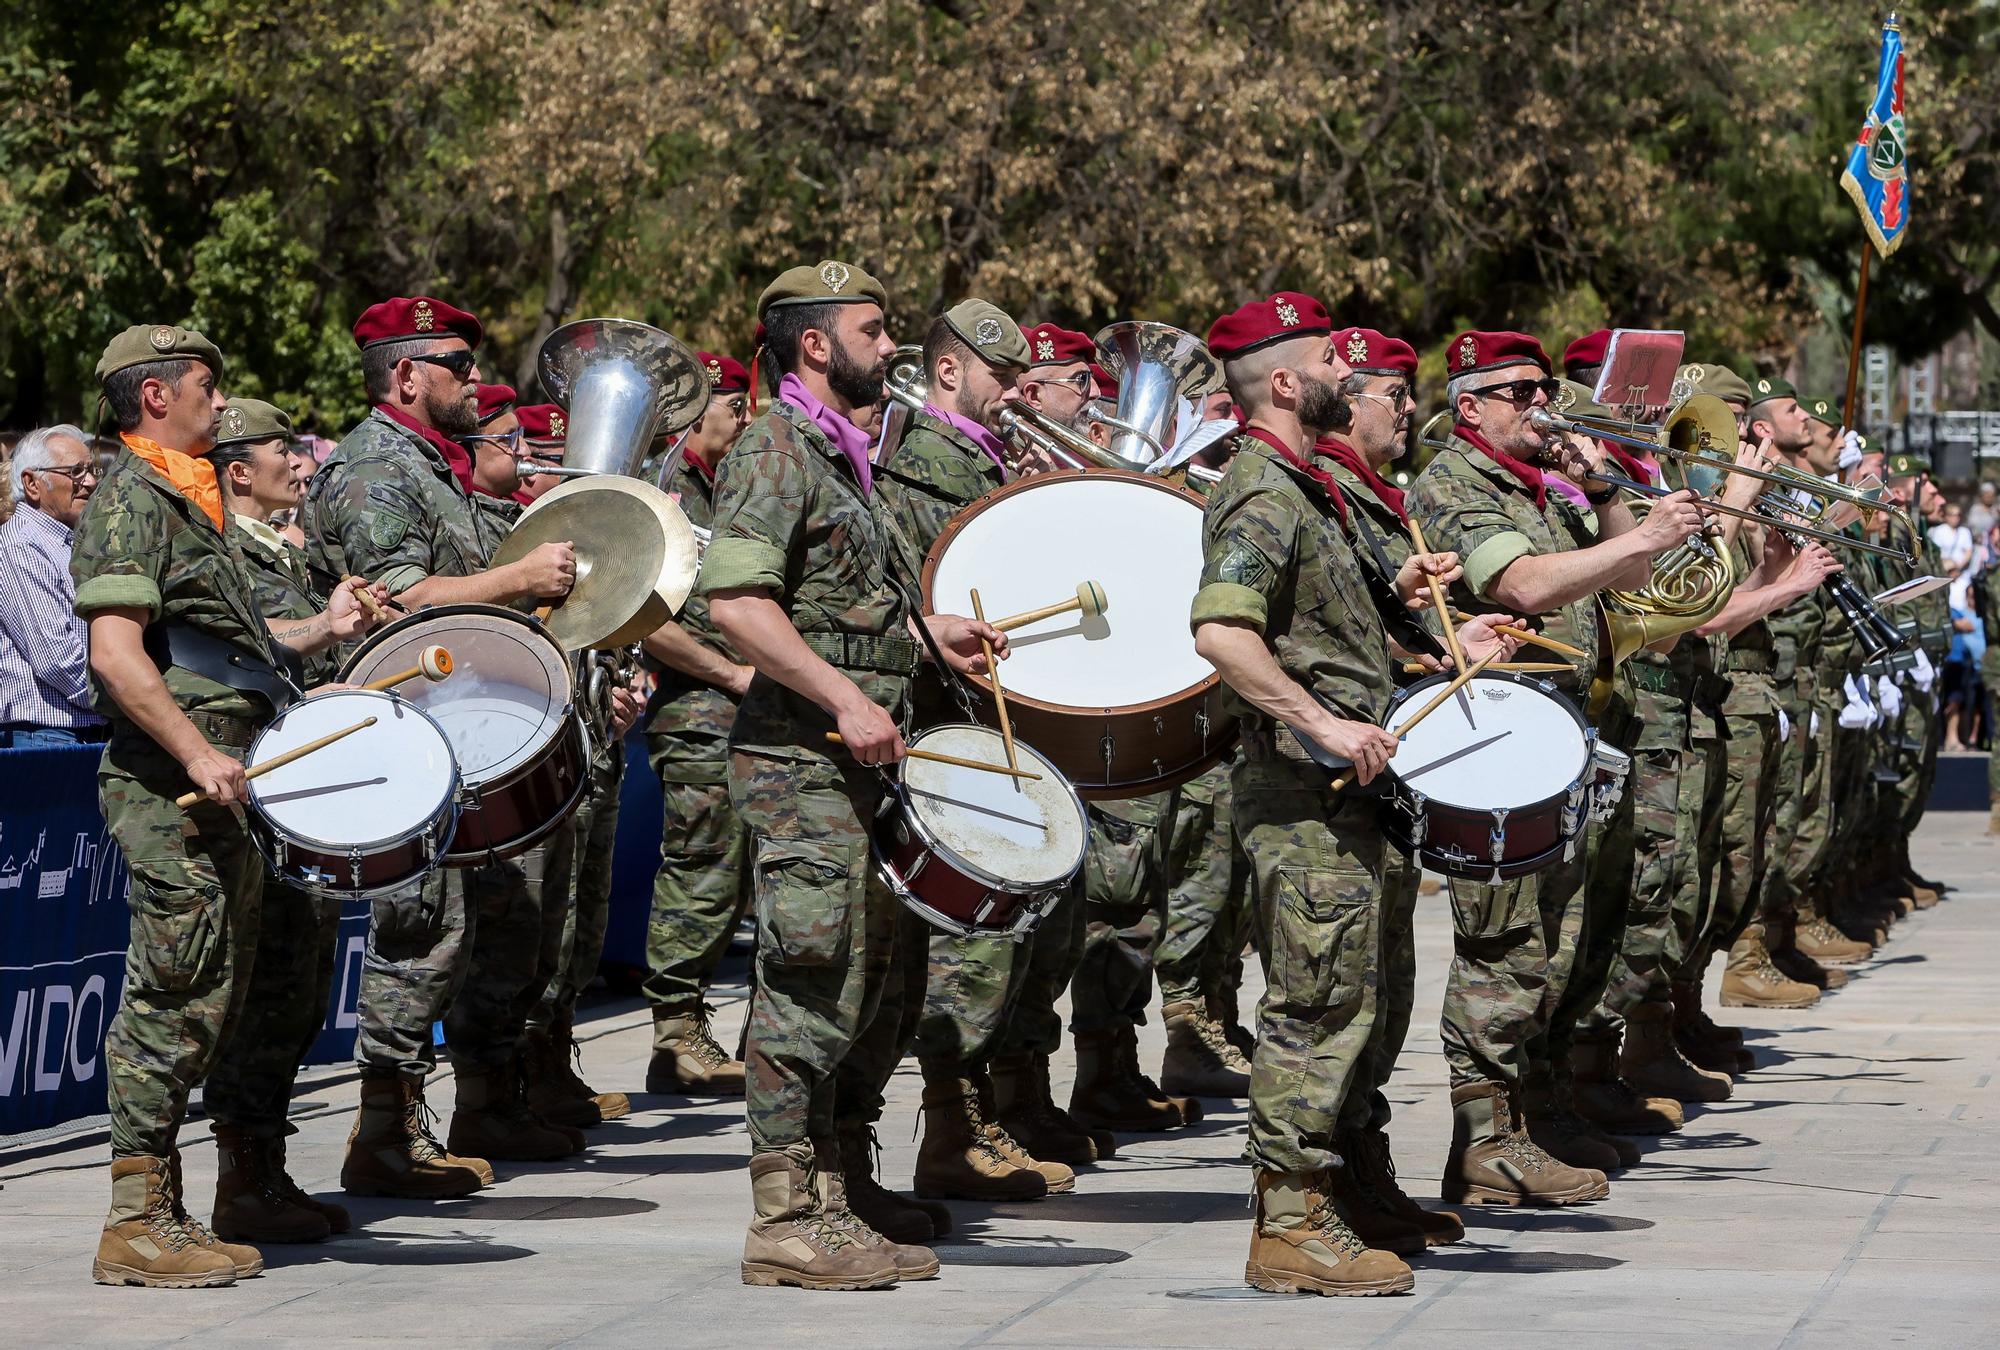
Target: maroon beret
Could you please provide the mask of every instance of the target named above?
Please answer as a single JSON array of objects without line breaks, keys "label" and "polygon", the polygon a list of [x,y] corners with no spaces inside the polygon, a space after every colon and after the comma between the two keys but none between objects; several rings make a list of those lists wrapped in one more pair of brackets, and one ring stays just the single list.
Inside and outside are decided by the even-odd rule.
[{"label": "maroon beret", "polygon": [[1579,367],[1602,366],[1607,354],[1611,331],[1607,328],[1602,328],[1573,340],[1564,350],[1562,361],[1566,374],[1572,375]]},{"label": "maroon beret", "polygon": [[559,405],[548,403],[517,407],[515,413],[526,440],[533,442],[560,443],[566,439],[567,416]]},{"label": "maroon beret", "polygon": [[1095,344],[1086,334],[1045,322],[1025,329],[1024,334],[1030,349],[1030,369],[1037,366],[1088,363],[1095,359]]},{"label": "maroon beret", "polygon": [[748,369],[740,362],[731,357],[707,352],[697,352],[697,358],[706,373],[712,392],[741,392],[750,389],[750,375]]},{"label": "maroon beret", "polygon": [[483,426],[509,410],[517,400],[517,391],[511,386],[503,384],[481,384],[476,387],[478,423]]},{"label": "maroon beret", "polygon": [[1263,346],[1304,336],[1330,334],[1334,326],[1329,313],[1319,301],[1310,296],[1295,292],[1279,292],[1264,300],[1254,301],[1216,320],[1209,330],[1207,344],[1212,355],[1223,361],[1234,359]]},{"label": "maroon beret", "polygon": [[1118,397],[1119,383],[1102,365],[1092,362],[1088,368],[1093,386],[1093,396],[1100,399],[1114,400]]},{"label": "maroon beret", "polygon": [[1415,377],[1419,359],[1410,344],[1369,328],[1351,327],[1335,332],[1333,340],[1336,353],[1357,373],[1392,374]]},{"label": "maroon beret", "polygon": [[1462,375],[1526,364],[1538,365],[1546,374],[1551,372],[1551,363],[1539,341],[1531,335],[1508,331],[1485,332],[1467,331],[1454,338],[1446,349],[1446,372],[1448,378],[1456,378]]},{"label": "maroon beret", "polygon": [[377,303],[366,309],[354,324],[353,335],[358,347],[365,349],[381,343],[450,335],[456,335],[475,348],[483,337],[483,327],[474,315],[435,298],[419,296],[406,298],[401,297]]}]

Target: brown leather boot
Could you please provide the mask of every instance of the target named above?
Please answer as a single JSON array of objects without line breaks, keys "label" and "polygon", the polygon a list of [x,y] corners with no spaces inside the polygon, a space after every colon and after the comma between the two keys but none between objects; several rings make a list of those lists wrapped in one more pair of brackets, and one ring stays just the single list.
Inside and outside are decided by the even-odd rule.
[{"label": "brown leather boot", "polygon": [[950,1212],[944,1205],[933,1202],[913,1201],[881,1185],[876,1176],[878,1149],[874,1128],[854,1121],[839,1126],[838,1143],[844,1197],[848,1208],[872,1229],[899,1244],[922,1244],[949,1234],[952,1224]]},{"label": "brown leather boot", "polygon": [[432,1133],[430,1113],[420,1083],[401,1075],[394,1077],[363,1077],[360,1086],[361,1105],[349,1138],[340,1178],[342,1189],[352,1195],[421,1199],[442,1199],[462,1197],[493,1183],[494,1172],[484,1159],[449,1154]]},{"label": "brown leather boot", "polygon": [[1810,1007],[1819,1000],[1819,990],[1814,986],[1789,978],[1775,965],[1771,951],[1766,947],[1762,925],[1754,924],[1729,949],[1720,994],[1722,1006],[1790,1009]]},{"label": "brown leather boot", "polygon": [[457,1068],[456,1073],[456,1103],[447,1139],[450,1150],[505,1161],[554,1161],[582,1151],[581,1132],[545,1123],[526,1103],[517,1067],[513,1065],[497,1068]]},{"label": "brown leather boot", "polygon": [[1238,1052],[1246,1064],[1254,1057],[1256,1034],[1240,1022],[1235,997],[1210,992],[1204,997],[1209,1020],[1222,1027],[1225,1038]]},{"label": "brown leather boot", "polygon": [[285,1173],[278,1139],[258,1138],[236,1127],[217,1124],[213,1131],[218,1153],[218,1173],[212,1223],[213,1230],[222,1238],[274,1243],[311,1243],[325,1240],[333,1231],[328,1219],[314,1207],[296,1202],[297,1187]]},{"label": "brown leather boot", "polygon": [[1251,1066],[1228,1040],[1223,1028],[1209,1019],[1202,1005],[1188,999],[1166,1005],[1162,1010],[1168,1038],[1160,1078],[1162,1089],[1169,1094],[1238,1098],[1248,1096]]},{"label": "brown leather boot", "polygon": [[888,1251],[863,1244],[846,1226],[835,1224],[823,1213],[810,1145],[799,1145],[790,1150],[754,1154],[750,1166],[755,1217],[747,1232],[740,1274],[744,1284],[758,1286],[790,1286],[815,1290],[855,1290],[887,1287],[898,1282],[897,1265]]},{"label": "brown leather boot", "polygon": [[1625,1166],[1621,1151],[1591,1124],[1558,1101],[1554,1088],[1546,1082],[1535,1081],[1522,1085],[1521,1110],[1529,1138],[1540,1148],[1558,1161],[1580,1169],[1593,1169],[1607,1173]]},{"label": "brown leather boot", "polygon": [[1117,1031],[1075,1034],[1077,1072],[1068,1109],[1070,1115],[1085,1126],[1128,1132],[1162,1132],[1177,1128],[1183,1123],[1179,1111],[1169,1103],[1149,1097],[1123,1080],[1120,1071],[1120,1045]]},{"label": "brown leather boot", "polygon": [[1799,923],[1794,931],[1794,944],[1799,952],[1821,965],[1852,965],[1867,959],[1874,950],[1870,943],[1848,937],[1824,917],[1815,916],[1811,920]]},{"label": "brown leather boot", "polygon": [[238,1279],[261,1275],[265,1268],[264,1258],[255,1246],[223,1239],[189,1213],[184,1205],[185,1189],[181,1154],[177,1145],[168,1157],[169,1188],[168,1196],[175,1215],[184,1231],[200,1246],[219,1253],[231,1261]]},{"label": "brown leather boot", "polygon": [[1086,1129],[1053,1104],[1049,1082],[1047,1057],[1035,1054],[1016,1054],[995,1058],[990,1074],[998,1120],[1031,1156],[1077,1167],[1112,1157],[1115,1153],[1114,1136],[1108,1131]]},{"label": "brown leather boot", "polygon": [[1128,1089],[1150,1100],[1163,1102],[1172,1107],[1183,1125],[1197,1122],[1203,1118],[1204,1110],[1198,1097],[1167,1093],[1149,1076],[1144,1074],[1139,1062],[1137,1042],[1137,1025],[1127,1021],[1121,1025],[1116,1034],[1118,1050],[1118,1075]]},{"label": "brown leather boot", "polygon": [[710,1030],[710,1009],[705,1003],[678,1007],[658,1007],[653,1010],[654,1027],[653,1050],[645,1081],[649,1093],[731,1097],[745,1096],[747,1074],[743,1063],[727,1054],[715,1040]]},{"label": "brown leather boot", "polygon": [[1465,1236],[1464,1226],[1458,1215],[1449,1211],[1424,1209],[1403,1191],[1397,1178],[1388,1137],[1382,1129],[1366,1128],[1349,1134],[1344,1138],[1341,1151],[1358,1184],[1371,1196],[1378,1206],[1414,1224],[1424,1232],[1428,1244],[1434,1246],[1460,1242]]},{"label": "brown leather boot", "polygon": [[894,1263],[899,1280],[922,1280],[936,1277],[940,1269],[940,1262],[935,1252],[923,1244],[892,1239],[871,1225],[850,1207],[838,1148],[829,1141],[815,1146],[815,1180],[821,1203],[821,1211],[829,1221],[871,1249],[886,1253]]},{"label": "brown leather boot", "polygon": [[1409,1266],[1393,1253],[1370,1249],[1337,1212],[1326,1173],[1292,1174],[1261,1171],[1256,1172],[1256,1202],[1252,1240],[1244,1278],[1251,1287],[1272,1292],[1360,1296],[1409,1292],[1415,1285]]},{"label": "brown leather boot", "polygon": [[1691,983],[1672,985],[1670,992],[1673,1010],[1673,1032],[1676,1044],[1691,1063],[1702,1069],[1734,1075],[1748,1071],[1755,1064],[1749,1052],[1743,1049],[1740,1040],[1727,1041],[1702,1009],[1700,985]]},{"label": "brown leather boot", "polygon": [[1673,1009],[1669,1002],[1646,1002],[1627,1013],[1620,1062],[1620,1074],[1638,1091],[1672,1097],[1684,1104],[1691,1101],[1712,1102],[1726,1100],[1733,1094],[1729,1075],[1699,1069],[1683,1058],[1672,1036]]},{"label": "brown leather boot", "polygon": [[297,1133],[299,1127],[287,1124],[283,1135],[272,1140],[279,1177],[293,1203],[300,1205],[321,1215],[327,1221],[331,1234],[338,1235],[350,1231],[352,1224],[350,1213],[345,1207],[333,1202],[321,1200],[305,1192],[292,1181],[286,1170],[286,1137]]},{"label": "brown leather boot", "polygon": [[1454,1128],[1440,1193],[1444,1202],[1516,1205],[1565,1205],[1603,1199],[1610,1191],[1602,1171],[1572,1167],[1553,1158],[1535,1144],[1513,1119],[1504,1085],[1496,1082],[1477,1082],[1460,1085],[1451,1092]]},{"label": "brown leather boot", "polygon": [[1067,1194],[1076,1189],[1075,1172],[1061,1161],[1039,1159],[1020,1144],[998,1120],[991,1080],[982,1069],[971,1078],[979,1094],[983,1127],[987,1139],[1007,1161],[1018,1167],[1027,1167],[1043,1176],[1049,1194]]},{"label": "brown leather boot", "polygon": [[917,1196],[993,1202],[1035,1199],[1048,1195],[1048,1183],[1040,1171],[1011,1161],[988,1135],[978,1089],[971,1080],[954,1076],[927,1078],[922,1095],[923,1135],[912,1179]]},{"label": "brown leather boot", "polygon": [[1421,1254],[1430,1246],[1424,1229],[1404,1216],[1393,1212],[1368,1189],[1362,1186],[1351,1165],[1332,1168],[1323,1174],[1328,1194],[1342,1218],[1367,1247],[1404,1256]]},{"label": "brown leather boot", "polygon": [[1614,1135],[1660,1135],[1680,1130],[1685,1118],[1679,1102],[1672,1098],[1643,1096],[1618,1073],[1618,1040],[1595,1034],[1589,1037],[1579,1036],[1571,1046],[1571,1105],[1580,1116]]},{"label": "brown leather boot", "polygon": [[171,1173],[166,1159],[155,1156],[114,1157],[111,1170],[113,1195],[92,1269],[93,1280],[98,1284],[167,1288],[199,1288],[232,1285],[239,1276],[232,1258],[198,1242],[177,1214],[171,1191]]},{"label": "brown leather boot", "polygon": [[600,1122],[626,1118],[631,1112],[630,1097],[624,1092],[599,1092],[581,1077],[582,1057],[581,1047],[575,1039],[573,1019],[565,1015],[552,1022],[549,1031],[552,1046],[558,1056],[563,1084],[570,1095],[589,1101],[595,1107]]},{"label": "brown leather boot", "polygon": [[580,1081],[573,1085],[567,1056],[558,1051],[548,1028],[530,1026],[524,1031],[521,1054],[525,1090],[529,1106],[544,1120],[553,1125],[584,1128],[600,1124],[604,1120],[590,1094],[577,1091]]}]

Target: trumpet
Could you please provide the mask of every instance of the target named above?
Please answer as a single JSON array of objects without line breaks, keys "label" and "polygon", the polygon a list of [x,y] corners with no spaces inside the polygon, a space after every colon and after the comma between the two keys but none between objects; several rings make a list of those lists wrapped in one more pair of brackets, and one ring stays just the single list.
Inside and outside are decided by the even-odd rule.
[{"label": "trumpet", "polygon": [[1124,459],[1030,405],[1017,400],[1002,404],[996,418],[998,434],[1024,452],[1040,452],[1071,468],[1099,467],[1145,472],[1144,466]]}]

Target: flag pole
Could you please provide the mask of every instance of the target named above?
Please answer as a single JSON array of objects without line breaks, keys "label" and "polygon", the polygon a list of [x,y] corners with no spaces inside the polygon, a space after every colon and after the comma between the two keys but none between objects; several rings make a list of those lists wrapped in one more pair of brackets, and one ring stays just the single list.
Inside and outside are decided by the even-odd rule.
[{"label": "flag pole", "polygon": [[1863,331],[1867,301],[1869,272],[1873,251],[1872,240],[1864,233],[1852,337],[1846,377],[1845,398],[1842,406],[1843,422],[1850,429],[1859,425],[1855,401],[1862,353]]}]

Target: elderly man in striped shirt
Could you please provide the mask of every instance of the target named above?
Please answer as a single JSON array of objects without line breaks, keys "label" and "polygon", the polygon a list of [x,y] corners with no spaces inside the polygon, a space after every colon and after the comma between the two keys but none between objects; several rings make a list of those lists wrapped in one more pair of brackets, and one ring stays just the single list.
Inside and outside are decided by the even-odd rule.
[{"label": "elderly man in striped shirt", "polygon": [[8,467],[14,512],[0,528],[0,746],[61,745],[103,741],[106,723],[92,708],[86,653],[87,629],[73,610],[74,586],[69,569],[73,530],[97,482],[96,462],[83,432],[73,425],[59,425],[32,431],[16,445]]}]

